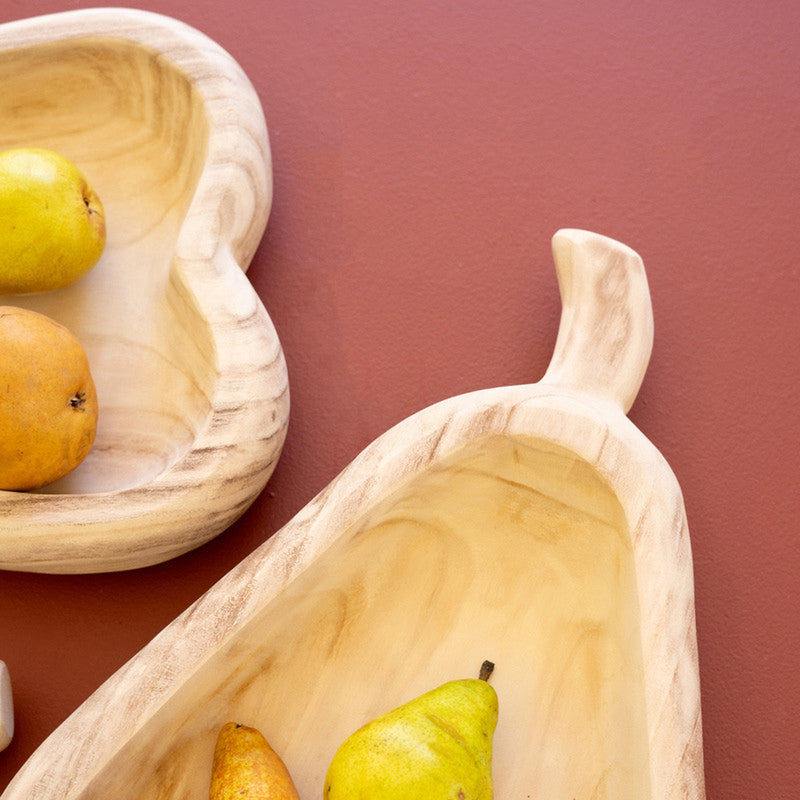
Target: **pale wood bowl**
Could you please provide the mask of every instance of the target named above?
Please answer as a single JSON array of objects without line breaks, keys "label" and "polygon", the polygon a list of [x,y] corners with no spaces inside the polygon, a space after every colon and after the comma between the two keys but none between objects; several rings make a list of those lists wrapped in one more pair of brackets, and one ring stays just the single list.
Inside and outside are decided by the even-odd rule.
[{"label": "pale wood bowl", "polygon": [[87,352],[99,397],[100,415],[95,445],[86,460],[66,477],[36,493],[0,492],[0,569],[65,573],[121,570],[161,562],[207,542],[240,516],[263,488],[282,450],[288,415],[287,375],[282,349],[267,312],[244,274],[264,231],[272,198],[271,158],[263,112],[253,87],[230,55],[204,35],[176,20],[138,10],[94,9],[37,17],[0,26],[0,149],[35,145],[59,151],[78,164],[103,200],[108,224],[108,243],[101,260],[87,276],[67,288],[47,293],[0,296],[0,303],[28,307],[58,319],[78,336]]},{"label": "pale wood bowl", "polygon": [[701,800],[704,796],[700,704],[690,543],[682,496],[676,479],[662,456],[626,416],[646,370],[652,346],[652,313],[644,269],[638,254],[611,239],[567,229],[552,240],[564,307],[554,355],[545,376],[537,384],[490,389],[451,398],[412,415],[373,442],[323,492],[182,614],[89,698],[37,751],[2,795],[2,800],[192,799],[207,797],[213,743],[220,726],[230,720],[258,727],[283,757],[304,799],[321,798],[325,773],[338,744],[363,722],[447,680],[476,675],[483,659],[493,660],[500,711],[493,758],[497,800],[536,798],[643,800]]}]

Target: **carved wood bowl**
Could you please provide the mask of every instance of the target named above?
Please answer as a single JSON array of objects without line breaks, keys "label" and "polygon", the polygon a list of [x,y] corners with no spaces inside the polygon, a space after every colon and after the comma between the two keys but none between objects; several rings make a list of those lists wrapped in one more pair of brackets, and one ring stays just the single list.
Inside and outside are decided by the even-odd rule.
[{"label": "carved wood bowl", "polygon": [[500,708],[493,760],[496,797],[641,800],[701,800],[704,796],[700,712],[691,554],[682,494],[665,459],[627,417],[649,361],[652,342],[652,313],[644,269],[638,254],[611,239],[567,229],[552,240],[564,308],[552,361],[539,383],[490,389],[451,398],[417,412],[375,440],[321,494],[191,606],[93,694],[35,753],[2,796],[2,800],[186,799],[207,796],[212,750],[218,730],[228,720],[258,727],[282,755],[303,798],[321,798],[325,773],[335,750],[348,734],[373,717],[449,679],[476,676],[483,659],[492,660]]},{"label": "carved wood bowl", "polygon": [[245,275],[266,224],[272,197],[271,158],[263,113],[256,92],[231,56],[198,31],[168,17],[135,10],[97,8],[39,17],[0,25],[0,149],[35,146],[56,150],[76,162],[97,191],[105,207],[108,232],[107,248],[91,273],[70,286],[47,293],[0,296],[0,304],[24,306],[49,315],[74,332],[86,350],[98,392],[100,412],[95,443],[87,459],[68,476],[35,493],[0,491],[0,569],[48,572],[90,572],[126,569],[161,562],[202,544],[231,524],[253,501],[273,471],[283,445],[288,414],[287,376],[283,353],[270,318]]}]

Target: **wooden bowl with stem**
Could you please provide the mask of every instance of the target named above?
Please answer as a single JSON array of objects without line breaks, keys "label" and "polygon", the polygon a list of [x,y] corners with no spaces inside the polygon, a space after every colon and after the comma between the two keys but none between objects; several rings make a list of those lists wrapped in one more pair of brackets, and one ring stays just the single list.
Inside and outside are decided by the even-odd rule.
[{"label": "wooden bowl with stem", "polygon": [[484,659],[496,664],[491,679],[499,698],[499,720],[494,739],[493,771],[496,798],[558,797],[579,800],[703,800],[704,788],[692,564],[688,528],[679,484],[664,458],[626,416],[645,374],[653,339],[652,309],[642,260],[632,249],[605,237],[579,230],[561,230],[552,239],[563,308],[554,354],[545,375],[537,383],[488,389],[456,396],[417,412],[375,439],[327,488],[160,633],[102,686],[40,746],[2,795],[2,800],[184,800],[207,796],[213,746],[220,727],[229,720],[259,728],[284,760],[303,798],[320,798],[329,761],[342,741],[361,724],[448,680],[475,676]]}]

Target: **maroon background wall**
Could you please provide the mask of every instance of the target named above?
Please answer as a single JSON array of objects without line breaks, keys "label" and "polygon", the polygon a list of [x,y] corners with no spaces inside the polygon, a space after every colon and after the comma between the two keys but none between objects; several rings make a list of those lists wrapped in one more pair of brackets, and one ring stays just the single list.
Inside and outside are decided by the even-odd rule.
[{"label": "maroon background wall", "polygon": [[[286,449],[267,490],[238,524],[198,551],[157,567],[114,575],[62,577],[0,572],[0,656],[10,667],[15,692],[17,736],[0,758],[0,791],[40,742],[102,682],[215,581],[293,516],[368,443],[394,423],[433,402],[464,391],[540,379],[553,350],[560,306],[549,238],[560,227],[586,227],[622,240],[644,256],[657,326],[651,365],[630,417],[668,459],[683,489],[693,544],[708,798],[799,797],[798,554],[800,239],[800,5],[793,0],[693,2],[409,0],[402,2],[153,0],[139,6],[181,18],[219,42],[241,63],[259,92],[270,130],[275,168],[275,205],[266,235],[248,273],[277,326],[288,360],[293,405]],[[0,21],[96,3],[0,0]]]}]

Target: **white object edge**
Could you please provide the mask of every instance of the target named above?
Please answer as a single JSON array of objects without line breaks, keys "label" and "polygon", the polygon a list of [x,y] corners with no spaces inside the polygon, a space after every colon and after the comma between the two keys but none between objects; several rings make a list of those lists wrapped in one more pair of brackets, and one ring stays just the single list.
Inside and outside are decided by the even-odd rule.
[{"label": "white object edge", "polygon": [[5,663],[0,660],[0,751],[4,750],[12,740],[14,732],[14,722],[12,694],[10,677],[8,669]]}]

